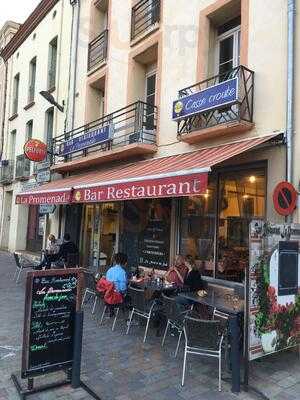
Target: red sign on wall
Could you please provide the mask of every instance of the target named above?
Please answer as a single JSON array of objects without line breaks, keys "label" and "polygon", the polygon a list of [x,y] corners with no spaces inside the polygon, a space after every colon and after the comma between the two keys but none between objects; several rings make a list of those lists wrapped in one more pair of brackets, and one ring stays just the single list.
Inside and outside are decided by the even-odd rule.
[{"label": "red sign on wall", "polygon": [[24,153],[27,158],[32,161],[36,162],[40,162],[44,160],[46,158],[47,154],[47,145],[41,141],[37,139],[30,139],[25,143],[24,148]]},{"label": "red sign on wall", "polygon": [[196,196],[206,193],[208,182],[208,173],[201,173],[199,174],[192,174],[179,176],[163,177],[133,181],[115,181],[103,183],[98,186],[77,188],[53,189],[24,193],[16,196],[16,204],[56,204],[79,203],[108,202],[117,201],[158,198],[165,198],[189,196]]},{"label": "red sign on wall", "polygon": [[275,189],[273,195],[273,199],[274,207],[278,214],[283,216],[287,216],[293,213],[296,207],[297,201],[297,197],[298,193],[292,184],[288,182],[284,181],[278,184]]}]

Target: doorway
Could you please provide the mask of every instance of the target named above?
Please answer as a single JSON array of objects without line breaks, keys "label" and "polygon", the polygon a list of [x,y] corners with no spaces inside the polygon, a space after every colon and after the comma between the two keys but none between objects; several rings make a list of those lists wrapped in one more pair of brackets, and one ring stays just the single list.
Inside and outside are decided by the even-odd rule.
[{"label": "doorway", "polygon": [[10,223],[11,218],[12,200],[12,191],[8,191],[4,193],[4,207],[3,216],[2,231],[2,235],[1,248],[6,249],[8,249],[9,243]]},{"label": "doorway", "polygon": [[109,266],[116,251],[117,241],[119,214],[119,208],[117,204],[113,203],[104,203],[106,204],[86,205],[85,204],[83,213],[84,219],[82,233],[81,248],[84,267],[97,271],[102,267],[104,269]]},{"label": "doorway", "polygon": [[39,206],[29,205],[28,216],[27,236],[26,245],[26,250],[33,252],[40,252],[43,246],[44,227],[45,223],[45,215],[39,215]]}]

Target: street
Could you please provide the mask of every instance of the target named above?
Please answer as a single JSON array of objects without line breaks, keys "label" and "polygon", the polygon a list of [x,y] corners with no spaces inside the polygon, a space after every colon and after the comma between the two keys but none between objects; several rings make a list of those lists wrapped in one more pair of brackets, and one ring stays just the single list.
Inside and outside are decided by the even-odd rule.
[{"label": "street", "polygon": [[[115,332],[111,333],[111,320],[106,320],[104,326],[99,327],[99,308],[94,319],[90,313],[91,306],[87,303],[85,317],[82,378],[103,400],[132,400],[143,399],[168,400],[232,400],[236,399],[247,400],[257,398],[244,392],[237,396],[231,393],[229,383],[224,382],[221,394],[217,390],[217,370],[215,361],[198,357],[189,359],[186,383],[183,389],[180,384],[183,351],[182,347],[177,358],[173,357],[176,339],[170,335],[163,350],[160,345],[161,338],[155,337],[155,331],[151,329],[146,344],[142,344],[142,333],[140,327],[133,327],[131,334],[125,337],[125,315],[118,321]],[[20,372],[25,276],[22,276],[21,283],[17,285],[13,282],[14,264],[12,256],[2,252],[0,258],[1,279],[0,284],[0,311],[1,315],[0,338],[0,400],[17,400],[18,396],[10,378],[11,373]],[[296,353],[288,353],[284,359],[275,356],[268,361],[251,364],[252,377],[251,384],[269,396],[273,400],[299,400],[300,384],[300,368]],[[81,389],[75,390],[68,386],[59,389],[32,395],[31,400],[71,400],[90,399],[91,397]],[[49,382],[63,376],[61,374],[54,374],[36,379],[36,384]]]}]

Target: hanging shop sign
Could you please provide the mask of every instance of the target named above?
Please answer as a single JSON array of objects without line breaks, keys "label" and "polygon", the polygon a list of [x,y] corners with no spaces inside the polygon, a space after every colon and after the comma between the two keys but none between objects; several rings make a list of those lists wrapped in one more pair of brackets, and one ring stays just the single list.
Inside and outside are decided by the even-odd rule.
[{"label": "hanging shop sign", "polygon": [[248,306],[249,318],[249,360],[253,360],[300,344],[300,259],[299,255],[300,235],[300,224],[274,224],[260,220],[253,220],[250,225],[249,250],[250,257],[249,262],[249,302]]},{"label": "hanging shop sign", "polygon": [[51,180],[51,172],[49,167],[48,169],[40,170],[37,172],[36,176],[36,180],[38,184],[40,184],[48,182]]},{"label": "hanging shop sign", "polygon": [[109,125],[90,131],[80,136],[74,137],[66,141],[59,145],[58,150],[58,156],[64,156],[86,149],[97,144],[103,143],[108,141],[111,137],[111,130]]},{"label": "hanging shop sign", "polygon": [[54,213],[56,209],[56,205],[51,205],[53,204],[47,205],[48,204],[43,204],[39,206],[39,214],[43,214],[41,215],[48,214],[52,214]]},{"label": "hanging shop sign", "polygon": [[277,213],[283,216],[287,216],[292,214],[296,207],[297,201],[297,197],[298,193],[292,184],[288,182],[284,181],[278,184],[275,189],[273,193],[273,199],[274,207]]},{"label": "hanging shop sign", "polygon": [[24,153],[27,158],[32,161],[36,162],[40,162],[44,160],[46,158],[47,154],[47,145],[41,141],[37,139],[30,139],[25,143],[24,148]]},{"label": "hanging shop sign", "polygon": [[238,99],[238,78],[234,78],[229,80],[225,81],[193,94],[182,98],[173,102],[173,111],[172,116],[173,120],[178,120],[197,114],[224,106],[229,105],[235,103]]}]

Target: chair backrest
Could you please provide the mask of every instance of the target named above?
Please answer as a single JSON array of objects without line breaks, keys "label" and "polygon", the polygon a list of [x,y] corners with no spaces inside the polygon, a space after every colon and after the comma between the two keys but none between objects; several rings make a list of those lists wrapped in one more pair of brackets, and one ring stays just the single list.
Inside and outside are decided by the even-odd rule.
[{"label": "chair backrest", "polygon": [[167,318],[168,319],[174,322],[178,322],[178,323],[182,322],[184,317],[180,311],[177,305],[176,301],[176,297],[170,297],[162,293],[163,311],[164,313]]},{"label": "chair backrest", "polygon": [[20,257],[19,254],[18,254],[14,252],[15,253],[13,253],[16,264],[18,268],[22,268],[21,267]]},{"label": "chair backrest", "polygon": [[135,288],[129,285],[128,290],[128,295],[130,299],[131,305],[133,307],[138,310],[143,312],[147,312],[148,311],[147,306],[149,305],[150,301],[145,299],[145,290],[143,289]]},{"label": "chair backrest", "polygon": [[85,288],[87,288],[96,292],[96,283],[95,278],[93,274],[93,273],[86,271],[84,273],[85,284]]},{"label": "chair backrest", "polygon": [[187,316],[184,321],[184,332],[187,346],[191,347],[202,348],[212,350],[218,350],[222,335],[223,335],[223,328],[220,321],[214,320],[202,320],[191,316]]},{"label": "chair backrest", "polygon": [[79,253],[71,253],[67,255],[67,259],[65,261],[65,267],[68,268],[75,268],[79,266]]},{"label": "chair backrest", "polygon": [[229,314],[226,313],[219,310],[215,308],[213,314],[213,320],[221,321],[220,322],[222,328],[227,329],[228,325],[229,318]]}]

